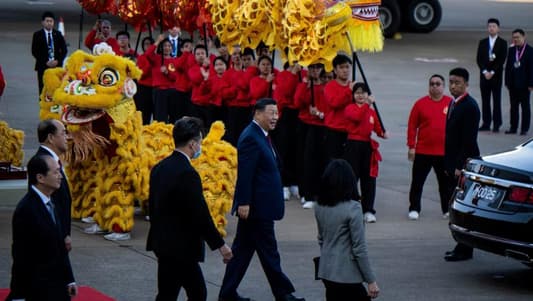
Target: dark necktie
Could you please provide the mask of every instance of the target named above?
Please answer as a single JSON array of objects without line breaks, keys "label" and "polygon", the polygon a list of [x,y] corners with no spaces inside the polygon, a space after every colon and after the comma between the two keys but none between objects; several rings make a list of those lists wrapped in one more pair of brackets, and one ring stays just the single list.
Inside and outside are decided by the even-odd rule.
[{"label": "dark necktie", "polygon": [[54,223],[55,225],[56,223],[56,219],[54,210],[54,206],[51,200],[49,200],[46,204],[47,209]]},{"label": "dark necktie", "polygon": [[177,41],[176,39],[172,39],[172,56],[175,57],[177,56]]},{"label": "dark necktie", "polygon": [[271,136],[269,135],[267,135],[266,138],[268,142],[272,152],[274,155],[274,157],[276,157],[276,153],[274,148],[273,145],[271,138]]},{"label": "dark necktie", "polygon": [[455,106],[456,105],[455,100],[452,100],[449,105],[448,108],[448,113],[447,117],[448,119],[450,118],[452,113]]},{"label": "dark necktie", "polygon": [[53,41],[51,32],[48,32],[48,56],[49,60],[53,60],[54,58]]}]

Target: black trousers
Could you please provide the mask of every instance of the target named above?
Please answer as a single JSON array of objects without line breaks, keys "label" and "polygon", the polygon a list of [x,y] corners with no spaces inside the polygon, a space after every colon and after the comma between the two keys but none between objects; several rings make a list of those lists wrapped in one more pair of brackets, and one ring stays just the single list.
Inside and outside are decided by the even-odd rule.
[{"label": "black trousers", "polygon": [[177,108],[177,99],[178,97],[176,89],[165,89],[153,88],[154,112],[154,120],[166,123],[174,124],[177,119],[178,115]]},{"label": "black trousers", "polygon": [[[453,174],[453,171],[448,170],[447,179],[447,183],[448,189],[450,196],[450,203],[452,202],[451,197],[452,196],[456,186],[458,182],[458,178]],[[470,247],[466,245],[459,243],[457,243],[453,251],[458,254],[464,254],[462,255],[472,256],[473,252],[473,248]]]},{"label": "black trousers", "polygon": [[303,156],[304,163],[303,164],[302,175],[303,173],[302,186],[300,189],[300,193],[307,201],[316,200],[319,192],[320,184],[320,179],[326,165],[327,159],[324,147],[326,145],[325,138],[326,129],[324,126],[314,125],[307,125],[307,131],[305,137]]},{"label": "black trousers", "polygon": [[233,257],[227,265],[218,298],[232,300],[238,296],[237,289],[245,274],[254,253],[257,252],[258,257],[274,296],[281,297],[295,291],[294,287],[288,278],[283,272],[281,268],[281,261],[277,246],[274,229],[274,222],[266,220],[257,220],[251,219],[245,220],[239,219],[236,232],[235,238],[232,245]]},{"label": "black trousers", "polygon": [[296,109],[284,108],[277,126],[275,138],[275,145],[276,145],[283,163],[283,168],[281,173],[283,186],[287,187],[288,186],[297,185],[299,176],[298,165],[298,157],[302,157],[298,152],[298,140],[299,142],[298,134],[301,122],[298,117],[299,111]]},{"label": "black trousers", "polygon": [[370,169],[372,149],[370,141],[349,140],[346,143],[344,158],[351,166],[355,175],[356,181],[358,181],[361,189],[361,202],[364,214],[365,213],[369,212],[375,215],[374,205],[376,189],[376,178],[370,176]]},{"label": "black trousers", "polygon": [[510,130],[514,131],[518,129],[519,111],[519,106],[522,110],[521,119],[521,131],[525,132],[529,131],[531,114],[530,109],[530,91],[526,88],[524,89],[509,89],[510,101]]},{"label": "black trousers", "polygon": [[204,127],[208,130],[210,126],[210,123],[212,119],[212,112],[209,106],[205,105],[205,106],[202,105],[192,104],[192,108],[191,115],[198,118],[202,120]]},{"label": "black trousers", "polygon": [[191,93],[189,92],[185,92],[177,90],[176,91],[176,120],[178,120],[185,116],[190,116],[192,108],[191,110],[192,105],[191,100]]},{"label": "black trousers", "polygon": [[325,147],[327,162],[337,158],[342,158],[347,138],[347,133],[342,131],[332,130],[334,129],[327,128],[325,136],[326,138],[324,147]]},{"label": "black trousers", "polygon": [[[498,129],[502,124],[501,101],[501,96],[502,82],[501,78],[492,78],[488,80],[481,74],[480,83],[480,87],[482,102],[482,118],[483,122],[482,125],[485,126],[490,127],[492,121],[493,123],[493,129]],[[491,110],[491,94],[493,101]]]},{"label": "black trousers", "polygon": [[205,301],[207,298],[207,291],[203,274],[199,265],[198,262],[192,262],[184,261],[176,256],[158,255],[158,293],[155,301],[176,301],[182,286],[185,290],[187,295],[187,300],[192,301]]},{"label": "black trousers", "polygon": [[439,188],[440,200],[442,213],[448,212],[448,206],[451,196],[450,194],[446,176],[444,172],[444,160],[443,156],[433,155],[416,154],[413,164],[411,185],[409,195],[409,203],[410,201],[409,211],[414,211],[421,212],[421,198],[425,181],[432,167],[434,169],[437,179]]},{"label": "black trousers", "polygon": [[371,299],[368,295],[367,291],[362,283],[339,283],[326,280],[322,280],[326,289],[326,301],[370,301]]},{"label": "black trousers", "polygon": [[240,135],[246,126],[251,122],[252,118],[252,109],[249,107],[229,107],[228,112],[226,126],[226,131],[225,140],[232,144],[232,145],[236,147]]},{"label": "black trousers", "polygon": [[134,96],[135,105],[138,111],[141,111],[142,115],[143,125],[146,125],[151,123],[154,107],[153,102],[153,88],[150,86],[146,86],[138,83],[137,88],[137,92]]}]

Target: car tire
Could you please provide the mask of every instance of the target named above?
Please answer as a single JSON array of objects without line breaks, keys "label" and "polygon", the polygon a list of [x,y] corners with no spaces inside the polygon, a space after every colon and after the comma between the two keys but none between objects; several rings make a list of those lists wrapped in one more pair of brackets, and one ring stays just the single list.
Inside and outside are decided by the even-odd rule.
[{"label": "car tire", "polygon": [[440,4],[438,0],[413,0],[408,3],[406,16],[405,16],[408,29],[413,32],[426,33],[433,31],[439,24],[442,16],[442,9]]},{"label": "car tire", "polygon": [[383,34],[386,38],[390,38],[394,36],[394,35],[398,30],[401,23],[401,14],[399,6],[396,0],[382,0],[381,5],[379,9],[380,20],[382,25]]}]

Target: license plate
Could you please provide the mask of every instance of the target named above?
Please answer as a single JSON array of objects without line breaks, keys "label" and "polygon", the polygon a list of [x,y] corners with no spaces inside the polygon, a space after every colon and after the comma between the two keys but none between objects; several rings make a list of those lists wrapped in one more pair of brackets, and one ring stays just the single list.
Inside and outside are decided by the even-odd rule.
[{"label": "license plate", "polygon": [[483,200],[487,202],[492,203],[499,200],[501,198],[502,192],[500,189],[494,187],[488,186],[484,186],[476,183],[473,188],[472,191],[473,203],[477,203],[478,200]]}]

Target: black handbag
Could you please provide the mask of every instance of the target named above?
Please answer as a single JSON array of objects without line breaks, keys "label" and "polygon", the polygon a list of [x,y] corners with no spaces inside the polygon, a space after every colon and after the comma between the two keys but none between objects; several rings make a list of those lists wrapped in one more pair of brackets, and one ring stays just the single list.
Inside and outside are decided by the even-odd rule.
[{"label": "black handbag", "polygon": [[315,280],[320,280],[320,278],[318,276],[318,271],[319,267],[320,257],[318,256],[319,257],[315,257],[313,258],[314,266],[314,272]]}]

